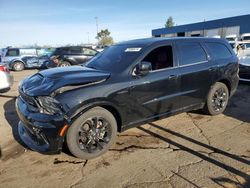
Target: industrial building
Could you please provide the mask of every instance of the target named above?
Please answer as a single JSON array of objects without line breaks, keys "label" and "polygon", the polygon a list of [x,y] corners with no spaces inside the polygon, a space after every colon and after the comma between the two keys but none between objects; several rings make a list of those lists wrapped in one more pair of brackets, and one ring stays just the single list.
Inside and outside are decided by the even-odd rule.
[{"label": "industrial building", "polygon": [[212,37],[225,38],[228,36],[234,36],[238,38],[236,39],[240,39],[242,35],[247,33],[250,34],[250,13],[249,15],[245,15],[214,20],[201,22],[197,23],[183,25],[171,27],[169,28],[161,28],[152,30],[152,36],[155,37],[194,37],[201,36]]}]

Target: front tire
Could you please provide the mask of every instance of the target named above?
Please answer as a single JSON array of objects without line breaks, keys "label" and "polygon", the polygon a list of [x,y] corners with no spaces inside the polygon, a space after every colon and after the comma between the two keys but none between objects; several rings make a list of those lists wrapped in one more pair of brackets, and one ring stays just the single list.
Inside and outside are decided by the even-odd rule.
[{"label": "front tire", "polygon": [[229,93],[228,89],[226,85],[220,82],[216,82],[211,88],[208,94],[206,104],[203,110],[204,110],[205,113],[211,115],[216,115],[220,114],[224,112],[228,103],[229,97]]},{"label": "front tire", "polygon": [[73,123],[68,130],[66,137],[67,146],[72,154],[77,157],[83,159],[90,159],[95,158],[101,155],[107,151],[111,147],[115,141],[117,133],[117,123],[112,113],[105,109],[100,107],[95,107],[84,113],[77,119]]},{"label": "front tire", "polygon": [[24,65],[21,61],[17,61],[15,62],[14,62],[13,66],[13,70],[16,71],[20,71],[24,70]]}]

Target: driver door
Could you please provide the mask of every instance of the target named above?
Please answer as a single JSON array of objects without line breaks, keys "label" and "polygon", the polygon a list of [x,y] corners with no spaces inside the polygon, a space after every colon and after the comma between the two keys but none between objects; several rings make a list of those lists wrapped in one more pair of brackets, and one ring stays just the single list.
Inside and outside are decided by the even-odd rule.
[{"label": "driver door", "polygon": [[130,112],[129,116],[130,122],[138,122],[149,119],[156,119],[160,117],[174,112],[180,108],[179,99],[179,95],[180,89],[179,76],[178,69],[174,66],[176,65],[173,51],[174,52],[172,44],[166,44],[166,45],[155,48],[151,50],[147,54],[142,60],[142,62],[145,61],[152,63],[152,70],[147,75],[139,76],[135,76],[132,81],[129,93],[130,97],[134,100],[129,104]]}]

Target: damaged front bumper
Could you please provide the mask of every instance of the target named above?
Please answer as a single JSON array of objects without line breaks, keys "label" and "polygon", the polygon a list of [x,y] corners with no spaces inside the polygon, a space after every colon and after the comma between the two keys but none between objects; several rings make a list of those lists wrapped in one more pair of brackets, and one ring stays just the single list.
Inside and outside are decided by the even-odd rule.
[{"label": "damaged front bumper", "polygon": [[60,133],[66,123],[66,121],[63,116],[59,114],[53,115],[44,114],[37,112],[33,112],[29,109],[29,105],[20,95],[16,101],[16,110],[20,120],[18,127],[18,131],[21,139],[27,146],[33,150],[43,153],[52,154],[61,152],[64,138]]}]

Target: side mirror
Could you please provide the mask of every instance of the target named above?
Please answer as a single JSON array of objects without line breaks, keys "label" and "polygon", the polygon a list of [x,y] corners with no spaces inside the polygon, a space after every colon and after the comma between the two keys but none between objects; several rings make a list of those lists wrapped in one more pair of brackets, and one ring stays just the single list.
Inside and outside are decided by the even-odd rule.
[{"label": "side mirror", "polygon": [[136,66],[134,71],[133,74],[137,76],[143,76],[148,74],[152,69],[152,65],[151,63],[146,61],[143,61],[141,62]]}]

